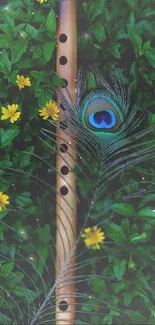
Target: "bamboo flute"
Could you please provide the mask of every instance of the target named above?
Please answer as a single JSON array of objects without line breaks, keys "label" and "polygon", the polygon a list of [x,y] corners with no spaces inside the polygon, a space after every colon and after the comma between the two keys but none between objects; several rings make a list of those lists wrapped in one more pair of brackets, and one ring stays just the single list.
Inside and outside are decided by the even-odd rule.
[{"label": "bamboo flute", "polygon": [[[56,245],[56,279],[58,278],[65,265],[69,259],[69,257],[75,246],[76,238],[76,212],[77,208],[76,187],[76,179],[74,173],[70,170],[75,166],[76,156],[75,143],[69,134],[67,128],[64,132],[58,124],[57,131],[57,171],[57,199],[56,214],[57,222]],[[77,64],[77,29],[76,6],[76,0],[60,0],[60,6],[59,23],[57,33],[57,64],[56,69],[59,76],[67,81],[67,87],[59,89],[63,95],[67,98],[66,89],[67,88],[68,92],[73,103],[76,101],[76,86]],[[74,254],[69,263],[63,276],[59,281],[56,290],[56,325],[74,325],[75,317],[75,298],[76,294],[75,279],[75,272],[76,258]],[[61,112],[60,113],[60,122],[62,117]]]}]

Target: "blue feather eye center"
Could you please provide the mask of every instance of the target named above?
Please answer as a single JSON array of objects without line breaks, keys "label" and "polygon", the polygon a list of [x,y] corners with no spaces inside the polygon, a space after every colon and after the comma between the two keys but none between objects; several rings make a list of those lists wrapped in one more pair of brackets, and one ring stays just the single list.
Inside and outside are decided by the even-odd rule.
[{"label": "blue feather eye center", "polygon": [[112,128],[116,125],[117,121],[116,115],[113,111],[107,110],[101,110],[103,111],[98,111],[100,112],[93,113],[88,116],[88,120],[91,125],[97,129],[101,129],[103,128],[108,129]]},{"label": "blue feather eye center", "polygon": [[92,132],[101,138],[111,133],[118,132],[119,129],[123,121],[123,116],[122,111],[118,104],[110,95],[110,94],[105,91],[92,91],[83,101],[81,107],[80,113],[82,120],[84,126],[91,132]]}]

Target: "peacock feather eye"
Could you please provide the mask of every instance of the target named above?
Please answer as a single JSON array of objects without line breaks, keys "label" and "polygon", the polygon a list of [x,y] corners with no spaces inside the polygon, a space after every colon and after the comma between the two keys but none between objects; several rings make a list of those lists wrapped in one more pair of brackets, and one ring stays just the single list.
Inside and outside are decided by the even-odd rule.
[{"label": "peacock feather eye", "polygon": [[83,124],[87,128],[94,133],[99,135],[99,136],[106,133],[113,133],[117,131],[120,127],[123,121],[123,115],[121,110],[118,105],[106,92],[102,91],[93,91],[84,99],[82,103],[80,112]]}]

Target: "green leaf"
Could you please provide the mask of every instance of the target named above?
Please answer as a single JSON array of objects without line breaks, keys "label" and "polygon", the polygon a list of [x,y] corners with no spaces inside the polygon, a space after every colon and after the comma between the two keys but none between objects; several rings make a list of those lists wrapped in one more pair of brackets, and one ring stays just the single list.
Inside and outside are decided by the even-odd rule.
[{"label": "green leaf", "polygon": [[14,267],[14,263],[7,263],[0,266],[0,276],[4,277],[4,278],[8,276],[9,276],[9,275],[12,271]]},{"label": "green leaf", "polygon": [[107,223],[109,224],[105,224],[104,228],[109,238],[113,240],[117,243],[125,242],[126,240],[126,236],[121,226],[118,225],[111,222]]},{"label": "green leaf", "polygon": [[133,207],[130,205],[126,203],[116,203],[111,206],[112,210],[116,212],[121,215],[126,216],[132,217],[135,216],[136,213]]},{"label": "green leaf", "polygon": [[100,302],[96,299],[92,297],[88,300],[88,301],[83,304],[81,310],[84,311],[88,311],[86,312],[91,311],[97,311],[95,312],[99,311],[100,307],[101,308]]},{"label": "green leaf", "polygon": [[123,218],[121,222],[121,226],[123,230],[127,237],[129,235],[130,231],[130,227],[129,220],[127,218]]},{"label": "green leaf", "polygon": [[130,243],[136,243],[140,241],[143,241],[147,239],[147,234],[145,233],[140,233],[142,234],[137,233],[133,233],[129,238],[130,239]]},{"label": "green leaf", "polygon": [[150,290],[151,289],[148,284],[146,277],[146,275],[140,271],[136,273],[138,274],[136,275],[138,283],[140,283],[141,286],[145,288],[144,289]]},{"label": "green leaf", "polygon": [[48,77],[48,73],[46,71],[42,70],[40,71],[31,71],[30,74],[39,81],[43,81],[47,79]]},{"label": "green leaf", "polygon": [[127,285],[123,282],[119,282],[121,283],[113,283],[112,286],[114,293],[118,293],[123,290],[126,286]]},{"label": "green leaf", "polygon": [[38,44],[34,47],[33,52],[33,59],[35,59],[40,58],[43,52],[42,46]]},{"label": "green leaf", "polygon": [[29,36],[31,38],[37,39],[37,37],[39,34],[39,32],[35,27],[28,24],[26,26],[25,32],[26,30],[26,32]]},{"label": "green leaf", "polygon": [[10,28],[12,31],[14,29],[15,25],[14,19],[9,15],[7,14],[8,15],[4,15],[4,20],[5,22]]},{"label": "green leaf", "polygon": [[102,49],[102,47],[97,44],[93,44],[94,48],[98,49]]},{"label": "green leaf", "polygon": [[16,70],[12,71],[12,73],[8,76],[8,80],[14,84],[14,85],[18,85],[16,83],[18,72],[20,70]]},{"label": "green leaf", "polygon": [[129,36],[129,37],[131,41],[133,44],[134,45],[140,48],[142,47],[142,38],[141,37],[136,30],[133,30],[132,33],[130,29]]},{"label": "green leaf", "polygon": [[38,250],[38,257],[36,266],[38,271],[40,274],[41,275],[42,275],[45,265],[46,260],[48,256],[49,250],[48,246],[47,245],[45,246],[39,247]]},{"label": "green leaf", "polygon": [[81,179],[79,182],[78,186],[81,194],[84,198],[87,197],[88,194],[91,190],[94,182],[92,182],[94,181],[90,179],[90,180]]},{"label": "green leaf", "polygon": [[13,320],[9,317],[7,315],[3,314],[0,312],[0,324],[10,324],[11,325]]},{"label": "green leaf", "polygon": [[0,28],[6,35],[10,35],[11,34],[10,27],[6,24],[2,24],[1,23]]},{"label": "green leaf", "polygon": [[46,17],[45,14],[44,14],[39,11],[35,11],[35,15],[33,15],[33,22],[37,22],[44,23],[46,18],[44,17]]},{"label": "green leaf", "polygon": [[11,54],[12,62],[15,63],[20,61],[23,55],[26,51],[28,47],[29,43],[27,40],[17,40],[19,41],[14,41],[11,47]]},{"label": "green leaf", "polygon": [[133,61],[130,69],[130,73],[134,79],[135,78],[136,78],[137,69],[136,68],[136,61]]},{"label": "green leaf", "polygon": [[91,24],[89,28],[90,31],[95,37],[99,42],[104,41],[106,37],[105,30],[105,29],[101,21],[97,21],[97,22]]},{"label": "green leaf", "polygon": [[135,323],[139,322],[139,324],[146,324],[146,319],[140,312],[131,310],[125,310],[125,313],[135,321],[137,322]]},{"label": "green leaf", "polygon": [[115,275],[116,276],[118,280],[122,280],[121,279],[124,274],[126,270],[126,267],[127,261],[124,259],[121,260],[115,259],[113,266],[113,268]]},{"label": "green leaf", "polygon": [[135,53],[137,57],[141,55],[142,53],[143,55],[142,46],[142,38],[140,34],[138,32],[134,26],[133,28],[129,28],[128,31],[129,38],[134,47]]},{"label": "green leaf", "polygon": [[137,212],[137,216],[142,217],[144,217],[144,219],[151,218],[155,218],[155,209],[153,209],[149,207],[145,207],[141,209]]},{"label": "green leaf", "polygon": [[13,33],[14,37],[25,27],[25,23],[23,23],[18,25],[13,29]]},{"label": "green leaf", "polygon": [[35,65],[34,60],[33,60],[29,58],[28,58],[26,59],[25,59],[21,61],[18,62],[16,66],[18,67],[16,68],[24,69],[25,67],[25,69],[33,67]]},{"label": "green leaf", "polygon": [[28,207],[32,205],[33,203],[32,199],[29,197],[28,197],[26,193],[28,192],[24,192],[22,193],[20,194],[22,195],[17,196],[15,200],[15,201],[17,205],[17,206],[25,208],[26,207]]},{"label": "green leaf", "polygon": [[8,244],[8,249],[9,255],[12,260],[14,260],[16,249],[16,245],[12,244]]},{"label": "green leaf", "polygon": [[124,298],[124,303],[127,308],[130,304],[134,296],[134,294],[128,292],[123,294]]},{"label": "green leaf", "polygon": [[124,2],[128,4],[129,8],[130,8],[134,11],[137,11],[139,8],[137,1],[138,0],[125,0]]},{"label": "green leaf", "polygon": [[42,87],[37,95],[39,97],[38,100],[38,104],[40,108],[44,107],[51,98],[53,94],[52,90],[50,89],[48,88],[50,87]]},{"label": "green leaf", "polygon": [[118,43],[114,43],[110,49],[110,51],[113,55],[115,57],[119,59],[121,58],[120,51],[121,46],[120,43],[116,42]]},{"label": "green leaf", "polygon": [[146,58],[152,67],[155,68],[155,48],[151,47],[150,47],[146,53],[144,54]]},{"label": "green leaf", "polygon": [[5,130],[1,128],[0,131],[0,145],[1,149],[7,148],[7,147],[11,145],[13,140],[19,135],[20,131],[18,127],[16,126],[12,126],[10,129],[6,130]]},{"label": "green leaf", "polygon": [[148,116],[148,125],[150,126],[155,125],[155,114],[149,113]]},{"label": "green leaf", "polygon": [[17,286],[12,290],[14,291],[12,291],[15,296],[16,294],[16,296],[21,298],[25,298],[25,300],[27,303],[31,303],[38,297],[38,293],[37,291],[35,292],[29,289],[21,287],[22,286]]},{"label": "green leaf", "polygon": [[48,32],[54,35],[55,37],[56,31],[56,26],[57,28],[56,19],[56,15],[54,11],[52,10],[51,10],[48,15],[46,21],[45,25]]},{"label": "green leaf", "polygon": [[102,324],[107,325],[112,325],[113,323],[113,315],[111,313],[107,314],[106,316],[104,316]]},{"label": "green leaf", "polygon": [[5,34],[0,34],[0,48],[4,48],[6,45],[7,43],[9,45],[12,41],[12,37],[11,36],[3,35]]},{"label": "green leaf", "polygon": [[102,15],[102,14],[104,11],[105,4],[105,0],[99,0],[96,2],[90,3],[84,2],[82,5],[85,13],[87,17],[87,19],[89,23],[93,22],[96,17],[100,15]]},{"label": "green leaf", "polygon": [[4,219],[4,216],[9,212],[6,210],[2,210],[4,211],[0,211],[0,221],[3,217]]},{"label": "green leaf", "polygon": [[46,244],[48,244],[50,240],[51,237],[51,233],[49,224],[45,224],[43,228],[39,227],[36,230],[37,240],[41,245]]},{"label": "green leaf", "polygon": [[145,50],[148,50],[150,47],[151,41],[149,40],[145,42],[143,46],[144,51]]},{"label": "green leaf", "polygon": [[55,41],[51,41],[46,43],[43,45],[43,53],[46,60],[48,62],[51,58],[56,45],[56,42]]},{"label": "green leaf", "polygon": [[6,50],[3,50],[1,54],[0,55],[0,72],[5,73],[3,74],[9,75],[11,71],[12,65],[12,64],[8,56],[8,54]]},{"label": "green leaf", "polygon": [[65,86],[65,83],[59,76],[55,75],[52,77],[52,84],[58,86]]},{"label": "green leaf", "polygon": [[88,281],[88,283],[93,292],[99,293],[106,290],[106,285],[104,280],[103,279],[95,278],[97,279],[92,279]]},{"label": "green leaf", "polygon": [[155,25],[153,21],[152,23],[150,19],[150,21],[148,20],[140,20],[136,25],[136,29],[137,31],[140,35],[145,33],[145,34],[147,33],[152,35],[155,36],[155,32],[154,29]]},{"label": "green leaf", "polygon": [[24,168],[30,165],[31,163],[31,158],[34,151],[34,147],[32,146],[28,147],[27,147],[25,151],[23,151],[15,153],[14,159],[13,160],[15,165],[20,168]]},{"label": "green leaf", "polygon": [[8,97],[8,86],[3,83],[3,80],[0,80],[0,98],[4,98],[2,99],[6,98],[5,99]]},{"label": "green leaf", "polygon": [[92,72],[88,72],[86,76],[85,83],[86,83],[86,87],[87,91],[89,91],[93,89],[95,89],[96,85],[95,77],[93,73]]}]

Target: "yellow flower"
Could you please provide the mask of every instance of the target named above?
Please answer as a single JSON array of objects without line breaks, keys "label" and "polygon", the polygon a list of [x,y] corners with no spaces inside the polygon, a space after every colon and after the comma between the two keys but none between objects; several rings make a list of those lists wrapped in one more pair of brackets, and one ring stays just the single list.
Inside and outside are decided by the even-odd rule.
[{"label": "yellow flower", "polygon": [[44,108],[43,106],[43,108],[39,110],[39,115],[43,117],[44,120],[49,119],[47,118],[52,117],[52,119],[56,121],[56,119],[57,121],[59,117],[59,113],[60,111],[57,105],[51,100],[50,99]]},{"label": "yellow flower", "polygon": [[17,83],[20,90],[26,86],[31,86],[31,83],[29,78],[25,78],[25,77],[21,75],[22,76],[18,75],[17,74],[17,78],[16,83]]},{"label": "yellow flower", "polygon": [[13,104],[11,105],[7,105],[7,108],[3,107],[2,106],[2,111],[3,115],[1,116],[1,120],[4,120],[10,118],[10,122],[13,123],[16,121],[17,121],[21,114],[21,112],[17,112],[18,106],[17,104]]},{"label": "yellow flower", "polygon": [[95,226],[91,228],[89,227],[84,229],[84,233],[82,234],[82,238],[84,238],[84,242],[87,247],[95,249],[100,249],[100,245],[99,244],[103,242],[105,238],[104,233],[101,229],[102,228],[100,228],[96,226]]},{"label": "yellow flower", "polygon": [[2,193],[4,192],[0,192],[0,211],[5,210],[6,210],[6,205],[10,204],[9,203],[9,196],[5,194]]},{"label": "yellow flower", "polygon": [[41,4],[45,2],[47,2],[47,0],[36,0]]}]

